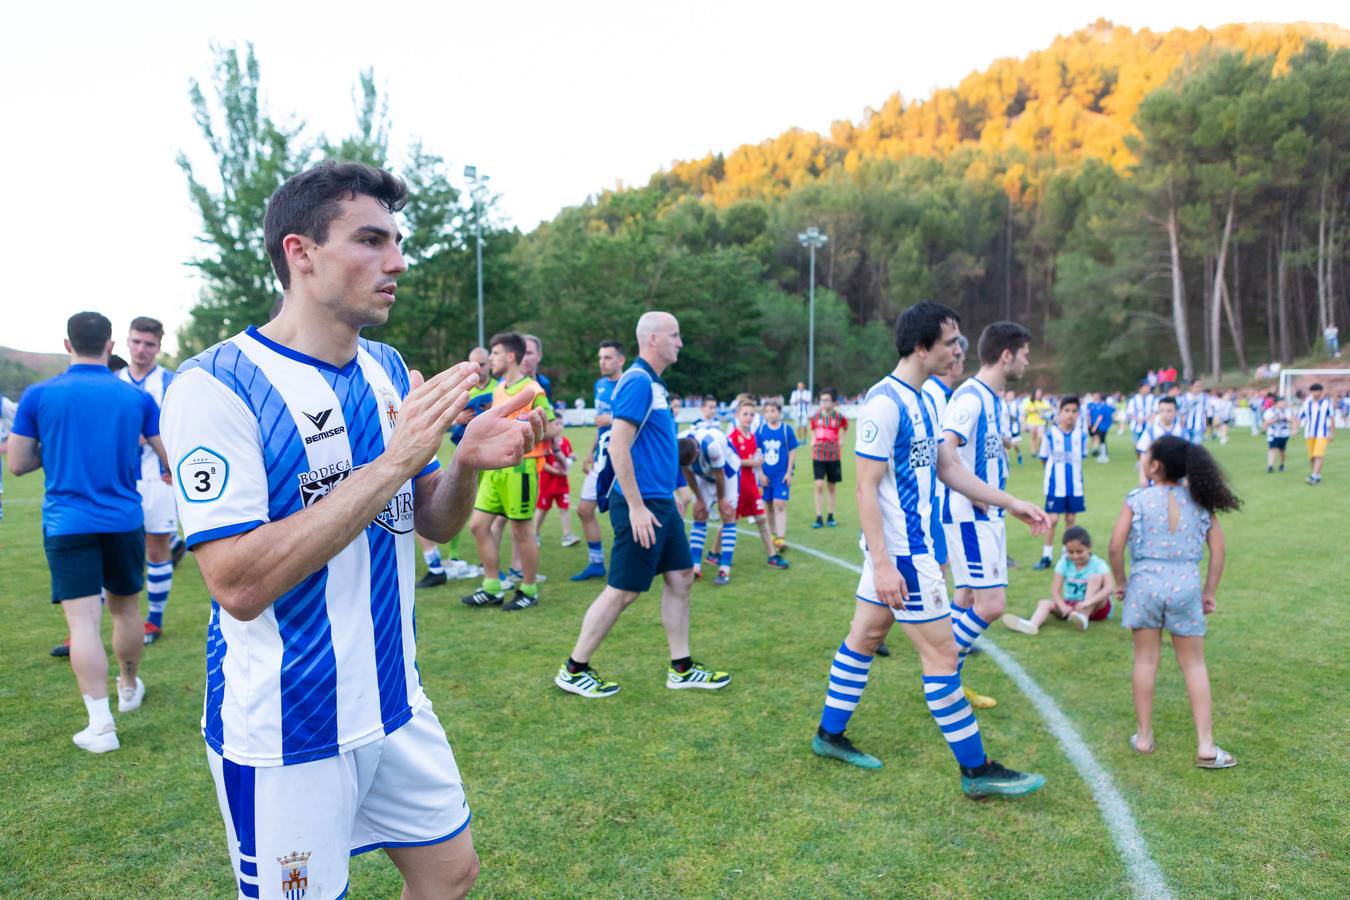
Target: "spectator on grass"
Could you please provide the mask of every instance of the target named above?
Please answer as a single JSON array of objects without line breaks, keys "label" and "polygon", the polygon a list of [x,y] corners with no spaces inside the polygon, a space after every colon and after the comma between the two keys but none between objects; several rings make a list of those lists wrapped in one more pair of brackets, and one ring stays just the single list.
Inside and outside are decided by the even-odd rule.
[{"label": "spectator on grass", "polygon": [[1106,620],[1111,612],[1111,595],[1116,586],[1108,564],[1093,553],[1090,534],[1081,526],[1066,528],[1063,539],[1063,554],[1055,568],[1050,599],[1042,599],[1029,619],[1006,613],[1001,621],[1009,629],[1030,635],[1037,634],[1041,625],[1053,614],[1058,619],[1072,623],[1080,630],[1086,631],[1090,622]]}]

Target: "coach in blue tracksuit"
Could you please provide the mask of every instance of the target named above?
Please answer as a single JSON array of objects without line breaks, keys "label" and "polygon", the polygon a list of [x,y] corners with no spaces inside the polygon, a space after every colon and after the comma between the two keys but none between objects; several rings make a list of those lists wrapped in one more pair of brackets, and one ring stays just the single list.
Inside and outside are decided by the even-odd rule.
[{"label": "coach in blue tracksuit", "polygon": [[99,313],[83,312],[68,319],[66,347],[72,358],[66,373],[30,387],[20,401],[9,442],[8,468],[17,477],[42,467],[46,473],[43,512],[44,546],[51,573],[53,603],[60,604],[71,631],[70,661],[88,713],[88,727],[73,736],[75,745],[97,754],[120,747],[107,696],[108,663],[101,639],[102,591],[113,619],[113,643],[120,667],[119,712],[129,712],[140,707],[146,687],[137,675],[144,637],[137,598],[144,585],[145,548],[142,505],[137,486],[141,455],[139,441],[142,437],[159,455],[164,471],[169,471],[159,433],[158,407],[150,395],[118,379],[106,366],[112,346],[110,321]]},{"label": "coach in blue tracksuit", "polygon": [[661,611],[671,655],[666,684],[669,689],[719,689],[730,683],[730,676],[692,661],[689,649],[689,592],[693,578],[691,553],[673,495],[680,478],[680,448],[662,372],[676,362],[682,343],[676,318],[666,312],[646,312],[637,323],[638,360],[621,377],[613,392],[609,458],[615,476],[609,507],[614,536],[607,586],[591,605],[583,620],[580,636],[569,658],[560,668],[554,683],[564,690],[588,698],[610,697],[619,691],[619,684],[604,679],[589,665],[593,654],[625,608],[650,587],[657,573],[665,575]]}]

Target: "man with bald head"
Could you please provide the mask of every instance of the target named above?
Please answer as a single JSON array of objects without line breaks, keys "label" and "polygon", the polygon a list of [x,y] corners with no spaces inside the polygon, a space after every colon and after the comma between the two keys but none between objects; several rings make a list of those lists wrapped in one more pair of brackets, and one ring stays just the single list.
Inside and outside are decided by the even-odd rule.
[{"label": "man with bald head", "polygon": [[639,358],[620,378],[612,397],[612,420],[608,450],[614,477],[608,499],[614,538],[606,587],[585,613],[579,638],[568,660],[561,666],[554,683],[564,690],[588,698],[610,697],[619,691],[619,684],[604,680],[591,665],[592,655],[625,609],[651,586],[656,574],[665,575],[660,614],[669,640],[670,658],[666,684],[669,689],[720,689],[730,683],[730,676],[692,661],[689,648],[689,591],[693,578],[691,553],[674,497],[681,472],[675,425],[661,373],[676,361],[682,344],[677,320],[667,312],[649,311],[640,318],[636,331]]},{"label": "man with bald head", "polygon": [[[480,568],[460,558],[462,530],[452,538],[449,544],[451,558],[448,563],[442,562],[438,544],[418,534],[417,541],[427,567],[427,572],[415,585],[419,588],[428,588],[445,584],[447,580],[476,577],[482,574]],[[484,347],[475,347],[469,352],[468,361],[478,367],[478,383],[470,390],[466,410],[477,416],[491,406],[493,393],[489,362],[490,354]],[[467,424],[467,420],[463,423],[454,425],[450,431],[451,442],[457,445],[461,442]]]}]

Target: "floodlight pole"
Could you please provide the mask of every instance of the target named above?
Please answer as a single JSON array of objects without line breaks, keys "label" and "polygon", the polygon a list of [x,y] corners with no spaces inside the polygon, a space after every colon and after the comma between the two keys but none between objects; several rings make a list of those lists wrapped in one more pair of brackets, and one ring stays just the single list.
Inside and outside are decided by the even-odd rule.
[{"label": "floodlight pole", "polygon": [[811,226],[805,232],[799,233],[798,239],[801,244],[809,248],[809,288],[808,365],[808,391],[813,401],[815,397],[814,382],[814,353],[815,331],[814,300],[815,274],[815,259],[816,249],[825,245],[829,238],[815,226]]},{"label": "floodlight pole", "polygon": [[477,346],[482,347],[485,343],[483,288],[483,267],[482,256],[483,250],[481,201],[486,192],[486,184],[490,176],[477,174],[476,166],[465,166],[464,175],[470,184],[475,216],[476,245],[477,293],[477,314],[478,336]]}]

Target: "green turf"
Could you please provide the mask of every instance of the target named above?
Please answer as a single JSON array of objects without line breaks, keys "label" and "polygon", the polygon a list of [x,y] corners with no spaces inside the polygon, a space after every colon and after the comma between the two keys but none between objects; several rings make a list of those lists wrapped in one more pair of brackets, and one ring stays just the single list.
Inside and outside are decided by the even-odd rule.
[{"label": "green turf", "polygon": [[[694,657],[734,673],[734,685],[718,693],[664,689],[667,652],[656,601],[646,597],[629,610],[593,662],[624,689],[610,701],[582,701],[551,685],[596,587],[566,581],[584,563],[585,547],[559,549],[556,512],[546,531],[541,606],[515,615],[461,606],[468,582],[419,593],[420,668],[466,779],[482,871],[477,893],[493,897],[663,897],[1128,896],[1132,886],[1091,795],[1031,705],[989,659],[974,659],[966,680],[1001,702],[979,716],[987,747],[996,759],[1047,775],[1047,789],[1024,801],[973,803],[961,796],[953,763],[922,703],[917,663],[897,630],[892,659],[880,659],[849,734],[887,764],[878,773],[853,770],[809,753],[831,656],[848,627],[855,575],[790,550],[791,571],[768,570],[757,540],[743,534],[731,587],[694,587]],[[1058,702],[1121,790],[1170,886],[1182,897],[1343,896],[1350,881],[1345,692],[1350,683],[1342,580],[1350,454],[1342,440],[1332,444],[1326,483],[1309,488],[1298,451],[1287,474],[1265,475],[1263,444],[1243,432],[1217,451],[1248,506],[1228,519],[1229,563],[1207,645],[1219,742],[1242,760],[1232,772],[1197,771],[1189,710],[1175,665],[1164,665],[1158,690],[1155,756],[1131,754],[1130,639],[1114,620],[1083,633],[1052,622],[1034,639],[995,628],[991,633]],[[0,586],[6,626],[0,634],[0,741],[4,748],[4,801],[0,808],[0,897],[221,897],[233,891],[224,835],[199,733],[207,598],[191,558],[178,569],[162,642],[146,650],[143,675],[150,689],[142,711],[118,717],[123,750],[99,758],[69,743],[85,716],[66,663],[46,656],[65,628],[51,605],[39,527],[40,476],[7,479],[0,539]],[[847,462],[838,529],[811,530],[810,463],[798,467],[790,538],[857,562],[852,466]],[[1131,455],[1115,435],[1110,466],[1087,465],[1089,511],[1082,518],[1104,553],[1108,529],[1133,478]],[[1025,614],[1048,589],[1049,575],[1030,571],[1038,542],[1016,523],[1010,525],[1010,609]],[[400,881],[388,859],[375,852],[352,863],[352,897],[393,896]],[[1013,489],[1028,498],[1040,494],[1040,466],[1030,459],[1013,470]],[[588,447],[591,434],[578,428],[574,446]]]}]

